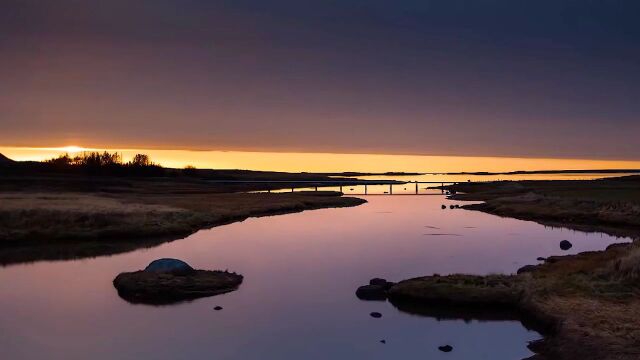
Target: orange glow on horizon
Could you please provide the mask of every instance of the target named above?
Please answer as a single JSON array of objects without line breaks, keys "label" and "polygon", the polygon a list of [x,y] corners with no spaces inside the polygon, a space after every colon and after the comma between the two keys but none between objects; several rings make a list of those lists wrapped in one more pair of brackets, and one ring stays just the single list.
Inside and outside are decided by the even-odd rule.
[{"label": "orange glow on horizon", "polygon": [[51,150],[62,151],[69,153],[78,153],[93,150],[87,148],[71,145],[69,146],[68,146],[57,148],[51,148]]},{"label": "orange glow on horizon", "polygon": [[478,171],[497,172],[521,170],[609,169],[640,169],[640,161],[626,160],[604,160],[525,158],[488,157],[447,156],[356,154],[273,152],[168,150],[144,149],[98,149],[72,145],[44,148],[32,147],[0,147],[0,153],[14,160],[21,161],[40,161],[52,158],[65,153],[76,153],[86,151],[109,151],[121,153],[124,159],[128,160],[138,153],[148,154],[152,160],[166,167],[181,168],[190,165],[200,168],[265,170],[296,172],[339,172],[348,171],[371,172],[469,172]]}]

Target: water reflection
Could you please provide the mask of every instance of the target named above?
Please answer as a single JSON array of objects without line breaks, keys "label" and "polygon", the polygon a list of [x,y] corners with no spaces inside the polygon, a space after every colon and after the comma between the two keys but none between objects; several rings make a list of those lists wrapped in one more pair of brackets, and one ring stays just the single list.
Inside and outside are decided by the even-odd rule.
[{"label": "water reflection", "polygon": [[[118,255],[88,259],[15,265],[0,269],[0,344],[5,358],[171,359],[213,357],[217,359],[376,359],[401,358],[456,359],[516,359],[528,356],[527,342],[540,336],[507,316],[492,322],[476,315],[460,319],[438,314],[415,315],[415,311],[402,311],[387,302],[362,302],[353,295],[356,288],[376,275],[393,281],[435,273],[513,273],[522,265],[536,263],[536,257],[574,253],[602,248],[619,240],[611,236],[544,227],[535,223],[497,217],[473,211],[441,209],[441,205],[456,204],[439,196],[370,196],[368,204],[354,208],[327,209],[273,217],[259,218],[198,232],[186,239]],[[171,306],[159,307],[129,304],[118,296],[111,282],[118,273],[142,268],[152,260],[165,257],[180,258],[197,269],[227,268],[245,275],[243,285],[235,292]],[[439,228],[438,233],[455,233],[463,236],[423,236],[427,226]],[[564,239],[571,241],[573,247],[564,253],[557,244]],[[441,353],[437,346],[453,345],[453,352]],[[377,320],[368,315],[378,311],[384,316]],[[224,307],[223,311],[212,310],[216,306]]]}]

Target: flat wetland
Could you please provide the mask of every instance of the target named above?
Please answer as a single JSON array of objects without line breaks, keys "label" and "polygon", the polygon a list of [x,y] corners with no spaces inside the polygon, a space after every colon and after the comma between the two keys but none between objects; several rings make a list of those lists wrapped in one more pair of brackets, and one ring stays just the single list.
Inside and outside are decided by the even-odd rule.
[{"label": "flat wetland", "polygon": [[[583,358],[635,358],[637,339],[637,252],[634,245],[608,246],[617,243],[629,243],[637,228],[638,177],[599,181],[470,183],[449,187],[457,193],[448,200],[438,190],[426,190],[423,196],[341,196],[336,192],[239,193],[237,184],[230,188],[191,179],[71,178],[23,176],[0,178],[0,263],[0,308],[0,345],[9,358],[148,358],[165,359],[210,356],[223,359],[314,359],[395,358],[470,359],[565,358],[579,349]],[[165,257],[180,258],[197,268],[239,271],[245,278],[238,290],[227,294],[164,306],[133,304],[118,296],[111,282],[119,272],[140,270],[152,260]],[[404,283],[393,292],[412,301],[360,301],[354,290],[374,276]],[[488,301],[479,309],[464,296],[470,285],[490,299],[495,293],[485,291],[485,285],[514,286],[514,297],[500,296],[500,304]],[[453,294],[431,292],[432,274],[440,274],[439,285],[457,284],[456,301],[466,306],[442,306],[434,303]],[[530,323],[518,307],[523,294],[540,318]],[[567,239],[573,247],[563,251],[558,243]],[[525,265],[538,265],[519,275],[514,274]],[[448,354],[437,349],[445,344],[454,347]],[[526,344],[534,340],[536,355]],[[372,311],[382,314],[379,319],[368,316]],[[447,274],[473,274],[450,278]],[[246,190],[267,190],[258,186]],[[76,191],[67,191],[71,182]]]}]

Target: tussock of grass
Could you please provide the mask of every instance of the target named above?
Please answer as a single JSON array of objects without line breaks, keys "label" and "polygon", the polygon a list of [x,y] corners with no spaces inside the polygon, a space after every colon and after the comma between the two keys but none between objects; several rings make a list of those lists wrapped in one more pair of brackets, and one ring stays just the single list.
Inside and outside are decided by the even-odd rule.
[{"label": "tussock of grass", "polygon": [[629,250],[628,254],[618,259],[613,260],[610,266],[609,270],[612,275],[619,278],[628,280],[632,281],[636,281],[640,280],[640,246],[634,246]]}]

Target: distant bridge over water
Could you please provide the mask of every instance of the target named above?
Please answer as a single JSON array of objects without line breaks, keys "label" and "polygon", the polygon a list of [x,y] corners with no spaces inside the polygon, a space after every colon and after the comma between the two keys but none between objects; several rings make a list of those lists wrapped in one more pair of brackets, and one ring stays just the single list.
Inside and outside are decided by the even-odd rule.
[{"label": "distant bridge over water", "polygon": [[[262,190],[259,192],[284,192],[307,191],[339,191],[346,194],[353,195],[444,195],[446,192],[443,187],[447,185],[453,185],[461,182],[408,181],[376,180],[352,180],[320,181],[306,180],[302,181],[272,180],[209,180],[210,183],[217,183],[229,185],[238,184],[258,184],[269,185],[273,190]],[[437,185],[442,188],[436,189]]]}]

